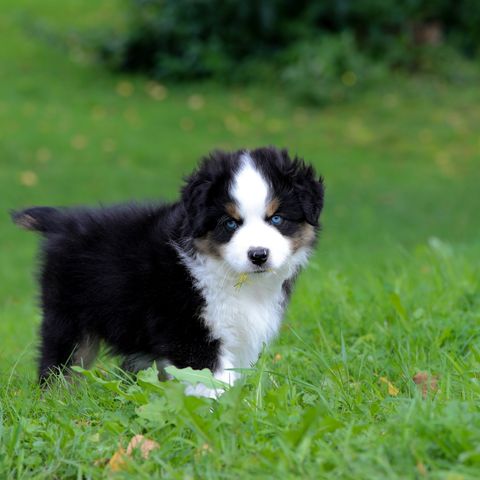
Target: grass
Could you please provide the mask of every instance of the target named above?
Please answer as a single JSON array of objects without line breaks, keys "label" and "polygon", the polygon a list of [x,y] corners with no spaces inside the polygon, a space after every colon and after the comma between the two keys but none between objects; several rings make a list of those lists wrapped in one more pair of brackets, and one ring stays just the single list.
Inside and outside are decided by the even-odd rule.
[{"label": "grass", "polygon": [[[472,479],[480,477],[480,362],[479,329],[480,317],[479,154],[480,92],[476,85],[443,85],[428,80],[394,80],[350,103],[317,110],[292,104],[272,87],[226,89],[213,85],[152,87],[146,79],[110,74],[81,55],[74,45],[66,52],[33,37],[25,28],[31,20],[65,30],[119,21],[116,0],[91,3],[79,0],[34,2],[3,1],[0,19],[4,40],[0,47],[0,277],[0,478],[100,478],[112,475],[108,462],[121,445],[124,449],[133,435],[140,434],[160,444],[145,461],[137,451],[116,475],[120,478],[315,478],[380,479],[389,478]],[[126,378],[111,359],[102,356],[95,371],[73,387],[60,382],[42,396],[35,382],[35,344],[39,319],[33,275],[37,238],[11,226],[6,212],[9,208],[37,204],[107,203],[134,198],[175,198],[181,179],[204,153],[214,148],[252,147],[267,144],[286,146],[315,164],[326,178],[327,194],[322,241],[308,269],[301,276],[279,338],[238,385],[216,402],[184,397],[177,381],[157,385],[150,370],[135,378]],[[423,393],[412,377],[425,371],[439,383]]]}]

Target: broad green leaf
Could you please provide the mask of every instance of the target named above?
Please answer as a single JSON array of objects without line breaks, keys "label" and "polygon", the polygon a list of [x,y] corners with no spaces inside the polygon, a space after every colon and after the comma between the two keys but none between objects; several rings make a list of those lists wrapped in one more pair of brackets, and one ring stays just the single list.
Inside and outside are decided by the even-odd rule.
[{"label": "broad green leaf", "polygon": [[214,378],[212,373],[209,369],[195,370],[190,367],[179,369],[173,366],[165,367],[166,372],[171,375],[178,380],[184,382],[194,385],[201,383],[208,387],[213,388],[218,388],[225,389],[228,385],[228,384],[219,380]]},{"label": "broad green leaf", "polygon": [[165,398],[156,398],[149,403],[148,403],[137,408],[136,411],[137,415],[142,418],[156,423],[164,423],[170,417],[171,417],[166,400]]},{"label": "broad green leaf", "polygon": [[137,390],[132,392],[131,389],[125,391],[121,388],[122,380],[105,380],[96,375],[94,370],[88,370],[78,366],[73,366],[72,370],[86,377],[90,381],[100,385],[107,390],[111,391],[115,393],[122,398],[137,404],[141,404],[145,403],[148,399],[143,392]]},{"label": "broad green leaf", "polygon": [[158,378],[158,370],[155,365],[147,369],[138,372],[137,377],[137,381],[139,385],[148,390],[156,392],[164,392],[164,386],[162,382]]},{"label": "broad green leaf", "polygon": [[126,394],[120,389],[121,380],[105,380],[96,375],[93,370],[86,370],[81,367],[77,366],[73,366],[72,369],[76,372],[81,374],[91,381],[101,385],[105,388],[118,394],[122,395]]}]

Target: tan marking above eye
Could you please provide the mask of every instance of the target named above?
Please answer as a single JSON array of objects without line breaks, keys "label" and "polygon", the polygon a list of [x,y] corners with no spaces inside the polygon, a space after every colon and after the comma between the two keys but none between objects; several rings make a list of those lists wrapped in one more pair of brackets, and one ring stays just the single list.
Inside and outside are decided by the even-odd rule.
[{"label": "tan marking above eye", "polygon": [[278,209],[280,205],[280,202],[278,198],[274,197],[267,205],[266,209],[266,213],[267,217],[270,217],[274,215]]},{"label": "tan marking above eye", "polygon": [[241,217],[236,205],[233,203],[228,203],[226,204],[225,205],[225,210],[228,215],[232,218],[238,221],[242,220],[241,219]]}]

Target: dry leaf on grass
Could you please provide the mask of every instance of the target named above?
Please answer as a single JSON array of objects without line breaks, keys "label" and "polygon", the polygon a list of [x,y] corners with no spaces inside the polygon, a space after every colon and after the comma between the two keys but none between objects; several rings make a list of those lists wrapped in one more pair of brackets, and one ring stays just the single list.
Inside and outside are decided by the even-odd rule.
[{"label": "dry leaf on grass", "polygon": [[422,476],[427,476],[428,472],[426,467],[422,462],[418,462],[416,466],[417,468],[418,473]]},{"label": "dry leaf on grass", "polygon": [[150,96],[155,100],[159,101],[164,100],[167,96],[167,89],[162,85],[158,83],[154,82],[148,82],[145,88],[149,96]]},{"label": "dry leaf on grass", "polygon": [[388,386],[388,394],[392,396],[397,396],[399,393],[399,389],[394,386],[386,377],[380,377],[380,381]]},{"label": "dry leaf on grass", "polygon": [[160,447],[158,443],[154,441],[144,437],[143,435],[135,435],[130,441],[127,447],[127,455],[131,456],[135,449],[139,448],[143,459],[148,459],[150,453],[153,449]]},{"label": "dry leaf on grass", "polygon": [[109,467],[112,471],[117,472],[125,469],[126,465],[126,453],[124,449],[120,447],[114,454],[109,461],[108,464]]},{"label": "dry leaf on grass", "polygon": [[20,182],[23,186],[30,187],[35,186],[38,182],[38,178],[35,172],[31,171],[25,171],[20,173]]},{"label": "dry leaf on grass", "polygon": [[204,443],[201,447],[196,449],[194,456],[194,457],[197,461],[201,456],[211,453],[213,450],[211,446],[207,443]]},{"label": "dry leaf on grass", "polygon": [[117,94],[123,97],[128,97],[132,95],[134,91],[134,87],[133,84],[127,81],[122,81],[117,84],[116,89]]},{"label": "dry leaf on grass", "polygon": [[158,443],[145,437],[142,435],[135,435],[130,441],[125,451],[121,446],[111,458],[108,463],[108,465],[112,471],[117,472],[125,469],[127,464],[126,460],[133,455],[135,449],[139,449],[143,459],[148,459],[150,452],[154,449],[159,447]]},{"label": "dry leaf on grass", "polygon": [[432,375],[425,371],[421,371],[413,376],[413,380],[419,390],[421,390],[422,396],[424,399],[428,396],[429,392],[434,393],[438,391],[438,380],[439,380],[438,376]]}]

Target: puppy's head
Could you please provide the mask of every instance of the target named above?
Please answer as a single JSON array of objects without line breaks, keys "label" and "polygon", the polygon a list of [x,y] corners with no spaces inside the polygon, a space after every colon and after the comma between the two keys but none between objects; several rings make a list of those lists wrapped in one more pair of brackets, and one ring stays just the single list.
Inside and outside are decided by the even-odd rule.
[{"label": "puppy's head", "polygon": [[273,148],[261,148],[253,151],[240,151],[232,153],[216,152],[204,159],[198,170],[191,175],[182,191],[182,201],[188,216],[195,247],[201,254],[221,259],[236,273],[258,273],[276,271],[291,262],[296,253],[308,253],[316,239],[323,202],[324,189],[322,179],[317,177],[313,168],[297,158],[292,160],[286,151]]}]

